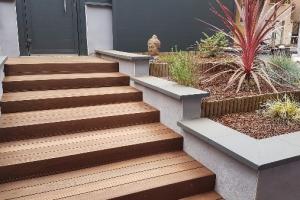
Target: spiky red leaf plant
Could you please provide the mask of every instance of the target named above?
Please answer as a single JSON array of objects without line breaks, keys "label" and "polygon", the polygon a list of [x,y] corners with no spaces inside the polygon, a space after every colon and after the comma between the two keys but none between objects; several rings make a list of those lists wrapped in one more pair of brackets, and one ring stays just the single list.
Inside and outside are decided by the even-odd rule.
[{"label": "spiky red leaf plant", "polygon": [[276,93],[277,91],[273,84],[280,84],[269,76],[266,69],[267,65],[264,61],[258,58],[258,54],[262,47],[262,42],[266,40],[269,35],[273,32],[280,28],[281,28],[281,21],[285,19],[290,13],[292,9],[292,5],[282,11],[280,11],[285,0],[281,0],[277,3],[271,6],[270,5],[268,0],[264,0],[263,4],[260,0],[241,0],[240,4],[238,0],[234,0],[239,14],[243,23],[240,26],[235,20],[235,14],[230,11],[220,0],[216,0],[219,7],[219,12],[215,7],[211,6],[211,11],[218,17],[220,18],[226,27],[230,30],[231,34],[226,33],[221,29],[200,19],[203,22],[214,28],[215,31],[221,31],[233,40],[236,46],[239,47],[238,58],[235,65],[231,65],[231,68],[216,74],[205,81],[210,81],[219,77],[227,73],[232,73],[225,90],[237,84],[237,88],[236,92],[239,92],[243,83],[247,80],[253,79],[260,93],[261,93],[260,81],[267,83]]}]

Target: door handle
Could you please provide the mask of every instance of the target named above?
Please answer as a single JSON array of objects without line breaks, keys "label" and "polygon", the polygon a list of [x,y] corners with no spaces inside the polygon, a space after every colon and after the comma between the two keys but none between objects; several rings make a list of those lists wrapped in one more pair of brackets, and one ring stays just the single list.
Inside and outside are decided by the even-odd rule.
[{"label": "door handle", "polygon": [[67,0],[64,0],[64,11],[66,15],[67,13]]}]

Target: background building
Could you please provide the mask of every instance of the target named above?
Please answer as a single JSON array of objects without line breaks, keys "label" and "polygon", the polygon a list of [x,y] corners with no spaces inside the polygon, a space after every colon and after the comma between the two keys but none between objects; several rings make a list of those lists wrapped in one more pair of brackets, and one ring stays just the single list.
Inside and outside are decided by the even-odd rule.
[{"label": "background building", "polygon": [[[28,55],[29,52],[33,54],[52,54],[56,53],[83,54],[92,53],[95,48],[102,49],[112,49],[137,52],[146,50],[147,46],[147,40],[154,34],[158,35],[162,42],[162,50],[168,51],[172,46],[176,45],[180,48],[185,49],[201,38],[202,32],[209,32],[208,27],[195,19],[200,18],[221,27],[222,23],[209,11],[209,3],[215,4],[215,0],[135,0],[14,0],[0,0],[0,45],[2,48],[2,54],[11,55]],[[231,0],[223,0],[233,11],[235,3]]]}]

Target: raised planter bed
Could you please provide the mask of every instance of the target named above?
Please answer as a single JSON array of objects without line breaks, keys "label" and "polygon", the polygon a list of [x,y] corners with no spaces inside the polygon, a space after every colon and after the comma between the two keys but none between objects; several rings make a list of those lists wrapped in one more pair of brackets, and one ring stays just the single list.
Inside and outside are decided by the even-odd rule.
[{"label": "raised planter bed", "polygon": [[[229,78],[225,75],[211,82],[204,83],[200,82],[198,88],[198,89],[209,92],[210,96],[204,99],[201,103],[201,117],[215,117],[224,115],[228,114],[246,112],[252,112],[260,109],[262,104],[269,100],[283,97],[286,94],[293,97],[296,100],[300,100],[300,89],[293,88],[280,86],[278,89],[278,93],[273,92],[270,87],[266,86],[262,86],[262,94],[258,93],[256,86],[251,86],[251,88],[242,89],[240,93],[236,94],[235,89],[230,89],[226,91],[222,90],[226,87],[226,85]],[[204,73],[209,69],[218,64],[218,59],[226,59],[230,61],[230,56],[226,56],[222,55],[224,56],[213,58],[203,58],[195,56],[193,58],[197,64],[196,65],[199,76],[204,80],[215,74],[215,71],[221,70],[229,65],[233,65],[234,63],[229,62],[225,62],[221,65],[215,68],[208,73]],[[153,76],[166,78],[170,79],[169,68],[168,64],[166,63],[159,62],[159,58],[158,61],[150,64],[150,75]],[[166,53],[162,54],[165,55]]]},{"label": "raised planter bed", "polygon": [[165,80],[154,77],[142,77],[138,78],[133,78],[134,86],[143,92],[144,96],[144,101],[161,111],[161,122],[170,128],[181,134],[184,138],[184,150],[194,158],[210,168],[217,176],[215,190],[222,195],[225,199],[236,200],[264,200],[269,199],[276,200],[280,200],[284,199],[289,200],[299,199],[300,195],[298,191],[300,174],[299,170],[300,164],[300,132],[292,133],[260,140],[255,139],[212,120],[205,118],[200,118],[200,109],[199,102],[209,94],[207,92],[182,86],[170,81]]}]

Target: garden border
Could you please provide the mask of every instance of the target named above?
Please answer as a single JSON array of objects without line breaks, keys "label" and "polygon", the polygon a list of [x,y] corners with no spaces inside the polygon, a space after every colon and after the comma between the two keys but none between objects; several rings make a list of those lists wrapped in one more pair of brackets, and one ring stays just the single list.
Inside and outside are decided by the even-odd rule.
[{"label": "garden border", "polygon": [[[181,86],[173,82],[153,77],[140,77],[136,78],[132,78],[133,86],[142,91],[144,101],[160,111],[161,122],[184,137],[184,151],[200,162],[214,172],[217,176],[215,190],[226,199],[235,200],[245,199],[250,200],[258,200],[271,199],[275,200],[288,199],[299,199],[300,195],[298,191],[300,184],[300,173],[299,169],[300,165],[300,132],[293,133],[260,140],[252,138],[237,131],[206,118],[200,118],[200,106],[201,96],[198,94],[198,98],[193,98],[193,93],[188,94],[187,98],[180,97],[180,93],[186,94],[182,91],[188,91],[192,88]],[[188,115],[191,110],[195,113],[192,115]],[[197,93],[197,88],[192,90]],[[203,91],[198,90],[198,93],[202,93]],[[198,113],[198,118],[194,115]]]}]

